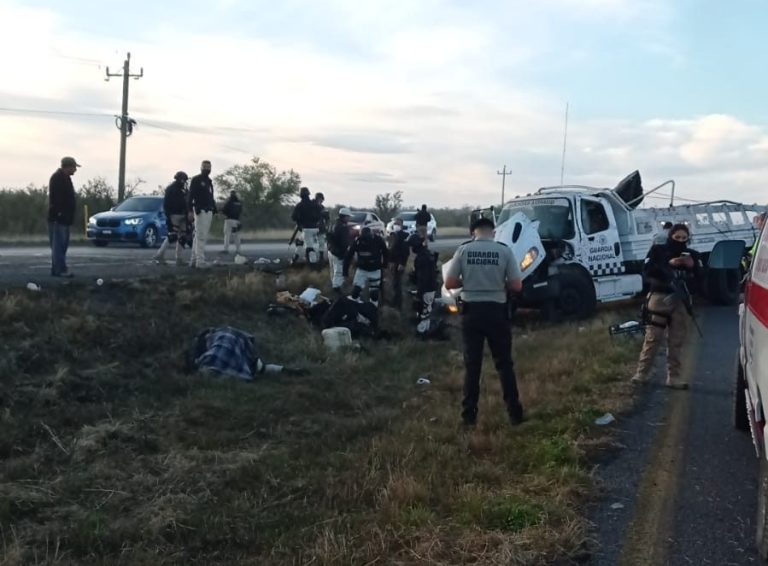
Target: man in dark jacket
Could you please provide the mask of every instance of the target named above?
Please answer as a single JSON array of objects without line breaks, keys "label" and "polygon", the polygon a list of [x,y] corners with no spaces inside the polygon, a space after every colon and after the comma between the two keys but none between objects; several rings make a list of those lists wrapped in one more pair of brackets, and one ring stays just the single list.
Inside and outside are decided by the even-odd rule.
[{"label": "man in dark jacket", "polygon": [[324,205],[325,198],[323,193],[319,192],[315,193],[314,201],[317,207],[318,223],[318,241],[317,250],[319,254],[319,259],[320,263],[323,263],[325,254],[327,251],[327,234],[330,227],[330,214]]},{"label": "man in dark jacket", "polygon": [[422,239],[426,240],[428,236],[428,225],[431,220],[431,214],[428,212],[426,204],[423,204],[420,210],[415,214],[415,220],[416,230],[418,234]]},{"label": "man in dark jacket", "polygon": [[51,177],[49,183],[49,202],[48,217],[49,239],[52,256],[51,276],[71,278],[73,274],[67,269],[66,258],[70,236],[70,229],[74,221],[76,203],[74,187],[71,178],[80,166],[73,157],[64,157],[61,161],[61,166]]},{"label": "man in dark jacket", "polygon": [[427,240],[422,238],[415,233],[408,241],[414,254],[414,276],[418,301],[419,301],[417,330],[421,332],[426,331],[429,327],[429,321],[433,306],[437,289],[437,271],[435,254],[429,249]]},{"label": "man in dark jacket", "polygon": [[344,272],[344,262],[346,254],[351,242],[348,222],[351,216],[351,211],[347,208],[341,208],[339,211],[339,216],[332,230],[327,236],[327,240],[329,255],[329,262],[331,281],[335,294],[340,297],[343,294]]},{"label": "man in dark jacket", "polygon": [[175,244],[175,259],[177,265],[182,265],[181,255],[183,250],[181,236],[187,231],[188,213],[187,201],[188,195],[186,184],[189,177],[184,171],[180,171],[175,174],[173,182],[165,189],[163,205],[167,226],[167,235],[155,257],[155,262],[162,265],[166,263],[164,256],[170,244]]},{"label": "man in dark jacket", "polygon": [[390,272],[392,284],[392,307],[399,309],[402,307],[402,279],[409,259],[410,251],[408,241],[408,233],[403,230],[403,220],[400,218],[395,218],[393,226],[393,230],[388,236],[387,243],[389,252],[390,266]]},{"label": "man in dark jacket", "polygon": [[386,244],[382,237],[374,234],[369,227],[364,227],[361,231],[360,235],[349,248],[345,257],[343,272],[344,278],[348,277],[350,265],[356,257],[357,268],[353,282],[352,299],[359,300],[363,289],[367,284],[369,291],[369,299],[374,305],[378,306],[382,275],[382,271],[388,264],[388,252]]},{"label": "man in dark jacket", "polygon": [[310,199],[310,190],[306,187],[300,188],[300,200],[294,208],[291,218],[298,230],[302,231],[304,237],[300,240],[296,238],[296,245],[293,260],[295,264],[300,255],[300,248],[305,245],[305,254],[308,263],[313,264],[317,263],[318,257],[318,244],[317,239],[319,231],[318,227],[320,220],[320,212],[315,201]]},{"label": "man in dark jacket", "polygon": [[234,239],[236,248],[235,253],[239,256],[241,249],[241,237],[240,233],[241,225],[240,218],[242,211],[242,202],[237,195],[237,193],[233,190],[224,205],[222,209],[225,218],[224,223],[224,248],[223,253],[228,254],[229,248],[230,240]]},{"label": "man in dark jacket", "polygon": [[208,267],[205,258],[205,247],[208,238],[213,217],[217,212],[212,181],[210,177],[211,171],[211,162],[206,160],[201,163],[201,173],[192,178],[189,194],[189,208],[194,214],[195,229],[194,242],[192,250],[191,267],[204,268]]}]

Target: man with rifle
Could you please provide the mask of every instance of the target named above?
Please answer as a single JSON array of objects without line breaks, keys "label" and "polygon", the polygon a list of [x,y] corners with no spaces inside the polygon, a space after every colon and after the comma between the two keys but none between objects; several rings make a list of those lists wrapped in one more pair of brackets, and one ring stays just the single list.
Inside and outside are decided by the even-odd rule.
[{"label": "man with rifle", "polygon": [[667,344],[667,375],[665,386],[674,389],[689,389],[683,375],[683,363],[684,349],[688,339],[689,319],[694,321],[697,327],[693,311],[689,283],[695,284],[700,272],[701,265],[698,252],[688,248],[690,237],[690,229],[684,224],[676,224],[670,230],[667,243],[652,246],[645,261],[644,275],[649,284],[650,290],[644,309],[646,330],[644,344],[640,356],[636,372],[632,379],[633,383],[646,383],[652,375],[656,354],[666,338]]},{"label": "man with rifle", "polygon": [[[321,218],[320,210],[317,206],[316,202],[310,199],[310,190],[306,187],[300,188],[300,200],[294,208],[291,218],[296,225],[294,232],[289,242],[289,245],[296,243],[296,246],[292,263],[296,263],[300,255],[299,247],[306,246],[305,252],[307,263],[314,265],[318,262],[318,228]],[[303,241],[297,239],[298,231],[302,231]]]}]

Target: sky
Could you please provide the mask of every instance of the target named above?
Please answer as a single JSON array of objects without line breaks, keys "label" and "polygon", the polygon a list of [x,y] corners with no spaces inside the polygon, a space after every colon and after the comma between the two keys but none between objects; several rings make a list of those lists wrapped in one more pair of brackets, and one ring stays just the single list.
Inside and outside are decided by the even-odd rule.
[{"label": "sky", "polygon": [[560,183],[567,103],[568,123],[564,183],[611,187],[632,170],[640,169],[646,190],[675,178],[678,195],[697,200],[725,199],[766,203],[763,179],[768,178],[768,74],[765,70],[762,37],[768,25],[768,9],[763,0],[473,0],[324,0],[238,0],[90,1],[0,0],[0,48],[5,55],[0,59],[0,188],[45,184],[63,155],[74,155],[82,164],[77,181],[100,175],[117,184],[119,137],[113,118],[120,111],[121,79],[104,80],[106,69],[118,73],[129,50],[133,72],[144,69],[143,79],[130,81],[129,114],[139,125],[128,141],[127,179],[144,179],[143,191],[168,184],[177,170],[196,171],[202,158],[212,160],[215,174],[258,155],[280,170],[295,169],[310,189],[324,192],[329,202],[371,207],[376,194],[402,190],[406,204],[435,206],[488,205],[500,202],[503,165],[513,172],[506,179],[508,197]]}]

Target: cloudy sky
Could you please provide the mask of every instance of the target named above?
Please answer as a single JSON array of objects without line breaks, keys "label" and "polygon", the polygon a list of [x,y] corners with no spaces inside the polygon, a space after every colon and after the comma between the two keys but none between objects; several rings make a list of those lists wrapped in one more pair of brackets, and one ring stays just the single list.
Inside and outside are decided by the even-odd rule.
[{"label": "cloudy sky", "polygon": [[765,203],[764,179],[768,178],[768,82],[762,46],[768,15],[764,0],[473,0],[310,0],[106,1],[1,0],[0,119],[1,187],[45,183],[62,155],[71,154],[84,164],[78,178],[105,176],[116,184],[119,138],[112,116],[120,110],[121,81],[103,81],[106,65],[115,73],[130,50],[135,71],[144,66],[145,77],[131,82],[130,113],[139,125],[128,147],[128,178],[145,178],[148,189],[169,182],[176,169],[196,170],[202,158],[212,159],[216,172],[257,155],[281,169],[296,169],[310,188],[325,191],[329,201],[371,206],[376,193],[403,190],[407,204],[426,202],[436,205],[489,204],[500,200],[501,177],[496,173],[505,163],[514,173],[507,179],[509,196],[560,182],[565,104],[571,105],[564,181],[609,186],[634,169],[641,169],[647,189],[675,177],[680,195],[695,199],[725,198]]}]

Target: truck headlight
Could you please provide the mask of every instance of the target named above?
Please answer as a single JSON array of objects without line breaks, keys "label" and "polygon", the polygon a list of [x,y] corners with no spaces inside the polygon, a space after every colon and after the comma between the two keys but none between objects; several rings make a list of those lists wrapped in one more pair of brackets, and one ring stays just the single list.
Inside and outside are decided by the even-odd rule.
[{"label": "truck headlight", "polygon": [[143,223],[143,219],[141,218],[129,218],[131,219],[126,219],[124,222],[125,224],[131,226],[135,226],[139,225]]},{"label": "truck headlight", "polygon": [[534,262],[537,258],[539,253],[536,248],[530,248],[520,263],[521,271],[524,271],[530,267]]}]

